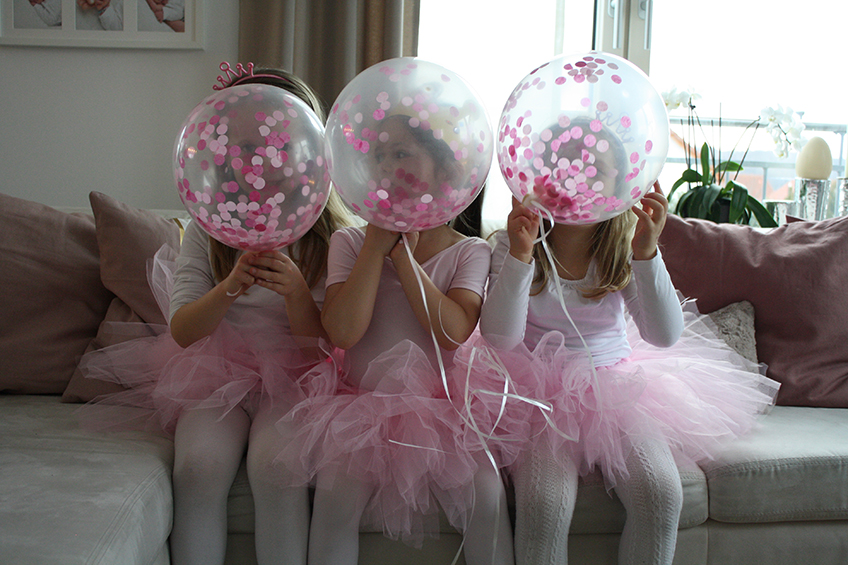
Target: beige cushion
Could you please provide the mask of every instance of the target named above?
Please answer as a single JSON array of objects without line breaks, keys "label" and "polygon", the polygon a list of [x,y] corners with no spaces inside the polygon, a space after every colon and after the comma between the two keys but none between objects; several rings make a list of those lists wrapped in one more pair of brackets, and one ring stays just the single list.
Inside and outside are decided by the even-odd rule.
[{"label": "beige cushion", "polygon": [[848,519],[848,410],[819,408],[777,406],[762,421],[761,425],[748,434],[728,444],[714,461],[700,463],[707,477],[710,499],[710,518],[726,522],[763,522]]},{"label": "beige cushion", "polygon": [[3,563],[51,565],[100,564],[147,565],[160,562],[163,555],[167,555],[167,541],[172,521],[171,469],[173,462],[173,443],[161,435],[139,432],[103,433],[83,430],[74,405],[60,403],[58,396],[6,396],[0,396],[0,530]]}]

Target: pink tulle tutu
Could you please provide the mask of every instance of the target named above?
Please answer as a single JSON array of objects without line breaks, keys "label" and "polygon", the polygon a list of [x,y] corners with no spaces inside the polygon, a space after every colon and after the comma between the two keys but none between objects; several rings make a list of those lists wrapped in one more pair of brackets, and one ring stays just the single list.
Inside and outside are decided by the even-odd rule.
[{"label": "pink tulle tutu", "polygon": [[[298,423],[297,436],[277,458],[290,468],[302,483],[311,481],[324,469],[335,470],[372,486],[373,493],[363,516],[363,523],[381,529],[388,537],[418,546],[425,536],[438,534],[438,509],[442,509],[453,526],[464,531],[474,499],[472,480],[480,464],[490,464],[478,435],[470,427],[460,404],[461,392],[456,381],[459,370],[449,369],[446,376],[447,390],[439,372],[433,368],[424,352],[406,339],[370,363],[363,382],[377,375],[381,378],[377,391],[349,386],[336,366],[323,364],[304,376],[308,398],[296,406],[284,419]],[[504,425],[505,429],[530,429],[526,421]],[[504,465],[502,450],[495,449],[493,456],[499,468]]]},{"label": "pink tulle tutu", "polygon": [[[82,408],[85,421],[91,426],[159,428],[172,435],[181,411],[190,408],[220,408],[223,415],[240,405],[252,413],[262,404],[281,405],[283,410],[305,398],[297,379],[329,354],[329,348],[317,339],[297,338],[271,328],[240,327],[223,320],[212,334],[185,348],[180,347],[171,336],[168,326],[139,323],[114,323],[103,328],[126,341],[85,354],[79,366],[84,376],[120,384],[128,390],[103,396]],[[166,315],[174,265],[173,252],[163,248],[155,257],[150,282],[160,306]],[[123,405],[150,409],[149,418],[144,422],[122,420],[127,413],[110,408]]]},{"label": "pink tulle tutu", "polygon": [[[717,337],[714,325],[708,317],[684,311],[684,331],[677,343],[669,348],[654,347],[642,340],[633,321],[628,320],[628,339],[633,350],[630,357],[614,365],[590,370],[587,352],[566,349],[562,334],[554,331],[545,334],[532,352],[522,344],[512,351],[490,350],[509,374],[517,396],[540,401],[551,409],[536,408],[529,413],[531,436],[536,446],[570,455],[582,475],[600,467],[609,488],[613,487],[618,479],[627,476],[625,461],[634,443],[642,439],[655,439],[667,443],[674,452],[696,461],[710,458],[723,443],[750,430],[759,416],[773,405],[780,384],[760,374],[759,366],[744,359]],[[462,347],[492,348],[479,341]],[[479,370],[492,371],[482,365]]]}]

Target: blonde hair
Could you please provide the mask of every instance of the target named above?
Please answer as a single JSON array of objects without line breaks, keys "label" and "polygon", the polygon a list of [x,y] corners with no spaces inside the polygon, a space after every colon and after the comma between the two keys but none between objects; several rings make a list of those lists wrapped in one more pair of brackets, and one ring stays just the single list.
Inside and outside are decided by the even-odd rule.
[{"label": "blonde hair", "polygon": [[[591,259],[596,263],[595,277],[579,290],[584,298],[598,300],[610,293],[622,290],[629,282],[632,274],[630,260],[632,252],[631,242],[637,217],[629,210],[612,218],[599,223],[593,233],[590,244]],[[530,295],[537,295],[544,289],[548,282],[556,273],[547,256],[541,242],[534,245],[533,256],[537,264]]]},{"label": "blonde hair", "polygon": [[[331,188],[326,205],[315,224],[291,248],[291,258],[300,270],[308,286],[312,288],[317,284],[326,272],[330,236],[339,228],[352,225],[350,214],[335,191]],[[256,83],[267,84],[284,89],[301,99],[309,105],[323,123],[326,121],[326,113],[320,98],[308,84],[298,77],[281,69],[267,68],[255,68],[254,75],[261,75],[234,81],[240,84]],[[210,261],[215,277],[219,282],[224,280],[232,270],[240,253],[239,250],[226,245],[211,237],[209,241],[210,253]]]}]

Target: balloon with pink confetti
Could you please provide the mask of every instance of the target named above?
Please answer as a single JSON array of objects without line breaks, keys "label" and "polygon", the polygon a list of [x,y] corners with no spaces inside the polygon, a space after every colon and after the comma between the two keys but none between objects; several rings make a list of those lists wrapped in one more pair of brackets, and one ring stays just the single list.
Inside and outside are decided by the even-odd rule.
[{"label": "balloon with pink confetti", "polygon": [[497,155],[502,174],[517,199],[553,218],[555,222],[570,224],[590,224],[609,219],[629,209],[647,193],[663,167],[669,148],[669,122],[663,100],[644,73],[629,61],[607,53],[591,52],[559,57],[534,70],[515,87],[502,112],[497,131]]},{"label": "balloon with pink confetti", "polygon": [[460,77],[444,67],[416,58],[396,58],[379,63],[360,73],[343,90],[332,107],[326,130],[328,170],[336,189],[344,201],[363,219],[385,229],[397,232],[412,232],[426,230],[446,223],[455,217],[473,201],[480,192],[492,163],[494,138],[482,104],[469,85]]},{"label": "balloon with pink confetti", "polygon": [[223,89],[205,99],[193,109],[183,124],[177,137],[174,152],[174,172],[180,197],[191,216],[210,236],[229,246],[248,251],[265,251],[284,247],[296,241],[308,231],[317,220],[325,206],[330,188],[329,175],[325,167],[323,125],[310,107],[299,98],[278,87],[262,84],[244,84]]}]

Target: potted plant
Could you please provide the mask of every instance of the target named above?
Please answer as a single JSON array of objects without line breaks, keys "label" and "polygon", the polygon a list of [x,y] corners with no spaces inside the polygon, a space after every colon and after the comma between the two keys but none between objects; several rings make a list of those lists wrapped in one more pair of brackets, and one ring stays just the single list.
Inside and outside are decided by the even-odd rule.
[{"label": "potted plant", "polygon": [[[777,223],[764,205],[749,193],[748,189],[737,180],[739,172],[743,170],[743,163],[761,122],[759,118],[748,124],[730,154],[730,158],[722,161],[718,150],[705,141],[697,151],[684,140],[687,168],[673,185],[668,196],[673,205],[671,211],[683,217],[691,217],[711,220],[718,223],[731,223],[750,224],[753,217],[761,227],[776,227]],[[765,109],[767,129],[776,143],[775,154],[785,157],[790,146],[797,148],[801,143],[800,132],[804,127],[794,112],[780,108],[776,111],[771,108]],[[688,110],[687,129],[693,137],[697,130],[703,134],[703,128],[694,106],[697,95],[675,90],[664,94],[667,107],[671,109],[685,104]],[[749,131],[751,131],[747,147],[740,161],[734,161],[733,156],[739,144]],[[683,184],[688,184],[688,190],[680,195],[676,201],[671,199]],[[718,125],[720,130],[722,125],[719,118]]]}]

